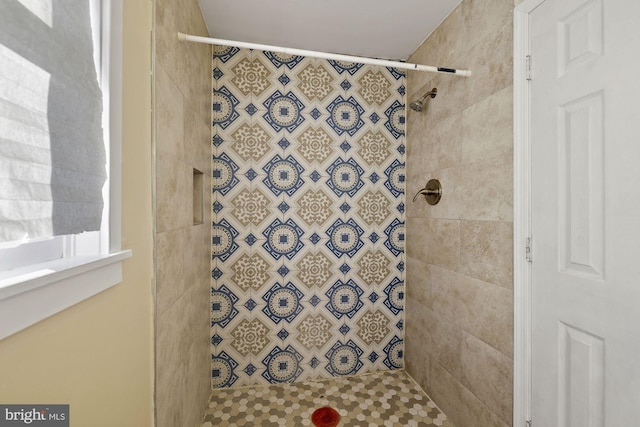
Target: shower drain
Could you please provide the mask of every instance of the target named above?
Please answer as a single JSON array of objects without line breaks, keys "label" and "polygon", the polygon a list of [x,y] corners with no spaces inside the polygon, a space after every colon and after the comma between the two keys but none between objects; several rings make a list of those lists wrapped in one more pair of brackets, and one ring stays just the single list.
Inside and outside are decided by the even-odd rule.
[{"label": "shower drain", "polygon": [[338,412],[334,409],[330,407],[327,406],[316,409],[311,416],[312,423],[317,427],[336,427],[340,420],[340,416]]}]

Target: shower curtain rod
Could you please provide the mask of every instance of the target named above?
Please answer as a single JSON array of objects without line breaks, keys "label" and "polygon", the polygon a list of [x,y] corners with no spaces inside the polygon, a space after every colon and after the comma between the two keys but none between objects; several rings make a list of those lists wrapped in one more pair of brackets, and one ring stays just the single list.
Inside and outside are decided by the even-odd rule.
[{"label": "shower curtain rod", "polygon": [[179,32],[177,37],[181,41],[187,41],[208,44],[277,52],[286,54],[349,62],[353,62],[418,71],[452,74],[467,77],[471,76],[471,71],[409,63],[356,56],[337,54],[315,51],[283,47],[252,43],[213,38],[190,35]]}]

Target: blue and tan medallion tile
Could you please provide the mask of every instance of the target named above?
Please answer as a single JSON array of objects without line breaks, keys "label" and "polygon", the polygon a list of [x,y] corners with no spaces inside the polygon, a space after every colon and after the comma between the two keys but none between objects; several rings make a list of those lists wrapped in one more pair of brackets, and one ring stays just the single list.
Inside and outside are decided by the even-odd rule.
[{"label": "blue and tan medallion tile", "polygon": [[347,158],[337,158],[327,167],[326,172],[329,177],[325,181],[328,188],[338,197],[345,196],[352,198],[364,187],[365,183],[363,179],[366,173],[365,169],[352,157]]},{"label": "blue and tan medallion tile", "polygon": [[292,383],[301,378],[304,373],[303,363],[304,357],[295,346],[290,344],[281,346],[275,345],[271,350],[260,362],[264,369],[260,378],[256,378],[260,383],[267,384]]},{"label": "blue and tan medallion tile", "polygon": [[211,384],[212,388],[227,388],[227,387],[247,385],[242,381],[238,381],[241,374],[238,369],[239,363],[225,351],[222,351],[211,354]]},{"label": "blue and tan medallion tile", "polygon": [[255,118],[251,118],[250,120],[244,121],[237,126],[230,134],[230,140],[228,144],[233,152],[240,161],[255,168],[255,165],[260,163],[263,158],[271,151],[274,144],[278,137],[278,133],[261,121]]},{"label": "blue and tan medallion tile", "polygon": [[268,188],[272,195],[277,197],[282,195],[284,196],[293,197],[307,181],[304,167],[293,155],[282,156],[279,152],[269,156],[268,162],[261,168],[265,176],[261,182]]},{"label": "blue and tan medallion tile", "polygon": [[369,67],[358,79],[357,92],[360,97],[367,105],[374,106],[382,106],[392,95],[392,81],[386,76],[382,67]]},{"label": "blue and tan medallion tile", "polygon": [[232,133],[243,124],[251,122],[252,116],[245,110],[246,106],[249,102],[241,96],[238,91],[229,85],[222,85],[212,91],[211,117],[212,125],[214,134],[218,135],[221,143],[233,141]]},{"label": "blue and tan medallion tile", "polygon": [[229,267],[231,272],[230,281],[237,287],[241,289],[246,293],[253,293],[258,292],[270,283],[274,275],[271,266],[270,260],[259,251],[253,251],[244,253],[233,262]]},{"label": "blue and tan medallion tile", "polygon": [[212,171],[212,190],[216,198],[223,198],[237,186],[244,178],[241,173],[241,165],[239,165],[237,159],[235,159],[226,152],[220,152],[213,156],[211,165]]},{"label": "blue and tan medallion tile", "polygon": [[360,63],[340,61],[328,60],[327,62],[332,72],[336,74],[336,78],[340,89],[339,93],[343,95],[347,95],[356,82],[359,75],[368,67]]},{"label": "blue and tan medallion tile", "polygon": [[214,90],[223,85],[229,86],[233,75],[232,69],[240,62],[251,57],[252,53],[250,50],[218,45],[212,45],[212,78]]},{"label": "blue and tan medallion tile", "polygon": [[385,109],[383,119],[385,128],[394,139],[398,140],[405,135],[405,128],[406,118],[405,105],[398,100],[395,100],[389,107]]},{"label": "blue and tan medallion tile", "polygon": [[297,72],[295,85],[297,92],[301,94],[308,102],[309,108],[308,113],[315,108],[321,111],[330,98],[331,94],[336,92],[340,88],[335,73],[332,72],[326,61],[314,61],[316,62],[307,64]]},{"label": "blue and tan medallion tile", "polygon": [[296,327],[298,333],[296,339],[305,349],[307,353],[312,353],[322,351],[329,342],[334,338],[330,332],[335,322],[328,316],[318,311],[306,314]]},{"label": "blue and tan medallion tile", "polygon": [[228,199],[230,206],[229,215],[233,216],[239,224],[246,229],[252,227],[260,227],[272,214],[272,204],[273,202],[265,192],[259,188],[244,187],[239,191],[233,197]]},{"label": "blue and tan medallion tile", "polygon": [[364,118],[366,113],[365,109],[354,96],[345,97],[341,95],[333,96],[326,108],[327,115],[326,122],[333,131],[337,137],[352,137],[357,136],[360,131],[365,127],[365,122]]},{"label": "blue and tan medallion tile", "polygon": [[362,221],[369,227],[379,227],[391,216],[392,202],[387,194],[379,190],[372,191],[367,189],[364,193],[360,194],[355,204],[356,206],[355,212],[360,219]]},{"label": "blue and tan medallion tile", "polygon": [[303,112],[307,107],[302,101],[294,92],[285,90],[271,89],[268,96],[262,104],[264,108],[264,112],[260,111],[257,115],[269,126],[276,132],[285,131],[290,133],[294,131],[307,120]]},{"label": "blue and tan medallion tile", "polygon": [[[340,199],[323,185],[314,182],[313,185],[306,186],[302,190],[291,202],[291,215],[299,219],[299,223],[305,230],[305,238],[314,240],[321,239],[326,239],[325,231],[329,224],[341,217],[341,212],[339,209]],[[306,178],[311,180],[311,176]]]},{"label": "blue and tan medallion tile", "polygon": [[395,267],[392,263],[392,258],[380,250],[376,250],[368,249],[354,260],[356,274],[361,281],[371,288],[377,285],[381,285],[388,278],[392,271],[395,271]]},{"label": "blue and tan medallion tile", "polygon": [[243,357],[247,358],[258,355],[265,348],[271,344],[269,337],[270,329],[261,319],[254,317],[249,319],[245,317],[241,322],[230,331],[232,338],[231,346]]},{"label": "blue and tan medallion tile", "polygon": [[385,338],[389,335],[390,331],[389,325],[392,320],[382,310],[367,310],[359,318],[356,323],[358,327],[357,336],[363,341],[367,348],[371,347],[375,345],[380,345]]},{"label": "blue and tan medallion tile", "polygon": [[357,155],[368,168],[375,168],[385,163],[390,157],[394,155],[393,146],[396,142],[392,141],[390,137],[379,129],[375,128],[367,129],[367,130],[357,138],[355,143]]},{"label": "blue and tan medallion tile", "polygon": [[[255,51],[242,53],[223,50],[213,62],[217,105],[211,110],[216,122],[212,139],[215,155],[213,176],[215,221],[212,230],[212,283],[228,283],[241,300],[235,304],[237,312],[230,324],[246,321],[235,330],[237,337],[229,337],[226,328],[215,326],[221,333],[212,334],[212,346],[221,356],[215,361],[233,367],[227,356],[238,365],[223,384],[230,385],[287,381],[394,367],[401,353],[402,303],[398,301],[403,288],[404,174],[403,96],[399,92],[405,78],[386,69]],[[379,323],[381,312],[389,317],[389,342],[377,342],[371,331],[363,336],[357,320],[366,318],[371,325]],[[309,348],[312,319],[329,319],[326,344]],[[244,337],[267,326],[270,342],[255,354],[245,349],[252,347]],[[355,362],[347,353],[359,355]]]},{"label": "blue and tan medallion tile", "polygon": [[233,85],[242,96],[245,99],[254,107],[249,110],[260,109],[260,105],[268,91],[272,86],[273,73],[265,59],[255,51],[252,51],[250,55],[241,59],[229,69],[232,76],[230,80]]},{"label": "blue and tan medallion tile", "polygon": [[336,146],[335,136],[330,128],[322,121],[309,120],[292,134],[291,133],[290,143],[287,148],[287,152],[300,159],[304,164],[306,168],[323,169],[327,163],[331,161],[339,152]]},{"label": "blue and tan medallion tile", "polygon": [[263,289],[260,295],[261,301],[264,305],[260,313],[256,313],[260,318],[269,319],[264,322],[273,330],[279,330],[282,326],[286,329],[296,324],[300,321],[302,312],[306,309],[312,309],[311,305],[304,301],[305,295],[305,290],[290,281],[277,280],[273,285],[266,289]]},{"label": "blue and tan medallion tile", "polygon": [[305,287],[311,291],[321,291],[333,280],[337,279],[336,270],[336,261],[322,251],[307,250],[299,259],[295,265],[296,268],[295,275],[298,281]]}]

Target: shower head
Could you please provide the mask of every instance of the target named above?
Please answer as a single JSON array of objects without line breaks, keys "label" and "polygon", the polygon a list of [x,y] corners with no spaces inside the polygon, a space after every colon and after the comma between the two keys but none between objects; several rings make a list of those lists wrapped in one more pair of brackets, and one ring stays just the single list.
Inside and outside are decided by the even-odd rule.
[{"label": "shower head", "polygon": [[423,110],[423,104],[425,100],[429,97],[431,98],[435,98],[437,94],[437,88],[433,88],[432,90],[424,94],[420,99],[415,101],[410,104],[410,108],[415,111],[420,112]]}]

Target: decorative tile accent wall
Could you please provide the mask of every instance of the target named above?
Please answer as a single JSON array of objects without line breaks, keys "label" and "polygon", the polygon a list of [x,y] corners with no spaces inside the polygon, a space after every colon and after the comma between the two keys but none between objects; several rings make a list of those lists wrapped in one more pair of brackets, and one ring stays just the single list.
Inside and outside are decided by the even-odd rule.
[{"label": "decorative tile accent wall", "polygon": [[214,46],[212,111],[214,155],[212,169],[213,192],[211,326],[212,388],[288,382],[401,368],[403,364],[403,309],[404,305],[405,175],[405,75],[393,69],[225,47]]}]

